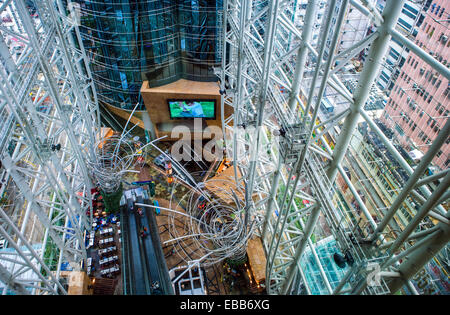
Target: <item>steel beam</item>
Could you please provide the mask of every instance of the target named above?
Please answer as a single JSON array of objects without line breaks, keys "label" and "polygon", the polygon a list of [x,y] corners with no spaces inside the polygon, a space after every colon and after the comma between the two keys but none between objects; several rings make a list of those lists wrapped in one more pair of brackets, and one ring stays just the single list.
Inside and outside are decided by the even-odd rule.
[{"label": "steel beam", "polygon": [[351,139],[351,136],[355,129],[360,115],[361,110],[369,97],[370,87],[375,81],[377,75],[382,65],[382,61],[388,48],[389,42],[391,37],[389,32],[396,24],[405,0],[398,1],[388,1],[383,12],[384,23],[380,25],[377,30],[379,34],[372,44],[361,74],[357,88],[354,93],[354,102],[350,108],[351,112],[347,117],[341,130],[333,155],[333,159],[327,172],[330,180],[334,181],[338,170],[338,166],[342,161],[346,152]]}]

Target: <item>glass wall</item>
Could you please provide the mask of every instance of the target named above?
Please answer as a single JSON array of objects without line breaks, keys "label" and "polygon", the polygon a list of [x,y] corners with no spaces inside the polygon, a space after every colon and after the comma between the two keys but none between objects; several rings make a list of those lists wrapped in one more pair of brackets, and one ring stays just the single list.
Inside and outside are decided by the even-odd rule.
[{"label": "glass wall", "polygon": [[92,69],[98,92],[100,101],[120,108],[131,109],[139,102],[141,110],[144,106],[139,93],[143,81],[148,80],[151,88],[173,82],[181,78],[199,81],[213,81],[217,80],[211,67],[219,66],[221,61],[220,44],[222,1],[200,0],[187,1],[183,0],[160,0],[154,1],[120,0],[96,1],[78,0],[80,7],[80,29],[85,47],[91,62]]}]

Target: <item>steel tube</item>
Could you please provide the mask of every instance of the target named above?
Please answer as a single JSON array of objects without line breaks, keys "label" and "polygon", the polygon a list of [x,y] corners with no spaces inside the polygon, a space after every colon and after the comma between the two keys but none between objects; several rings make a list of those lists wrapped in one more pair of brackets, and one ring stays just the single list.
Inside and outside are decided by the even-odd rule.
[{"label": "steel tube", "polygon": [[358,85],[354,93],[354,102],[350,108],[351,112],[347,117],[345,121],[334,150],[333,155],[333,159],[327,172],[330,181],[333,182],[337,174],[338,170],[337,166],[341,163],[347,150],[350,140],[359,120],[360,112],[369,96],[370,89],[368,87],[372,85],[382,65],[382,61],[389,46],[390,36],[389,32],[396,24],[405,0],[398,1],[388,1],[383,12],[384,23],[378,28],[379,36],[373,42],[360,77]]},{"label": "steel tube", "polygon": [[[439,133],[426,153],[422,158],[420,163],[417,166],[414,172],[405,184],[402,190],[395,200],[388,211],[385,215],[380,223],[377,227],[370,239],[373,241],[375,240],[379,233],[383,231],[395,214],[400,206],[404,201],[416,184],[418,180],[423,174],[436,154],[439,150],[448,137],[450,133],[450,119],[448,119],[445,125]],[[435,192],[431,195],[435,195]],[[448,174],[446,178],[449,176]]]}]

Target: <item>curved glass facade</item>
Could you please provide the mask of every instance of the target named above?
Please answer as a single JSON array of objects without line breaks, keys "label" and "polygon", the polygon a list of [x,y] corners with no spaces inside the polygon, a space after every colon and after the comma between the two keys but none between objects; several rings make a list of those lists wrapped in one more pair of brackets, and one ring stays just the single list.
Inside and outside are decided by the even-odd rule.
[{"label": "curved glass facade", "polygon": [[182,78],[199,81],[217,81],[212,68],[221,64],[220,44],[222,23],[222,1],[200,0],[160,0],[154,1],[120,0],[96,1],[78,0],[80,7],[80,27],[86,51],[91,60],[93,75],[97,88],[99,100],[110,105],[126,109],[133,109],[137,102],[141,104],[140,109],[144,108],[139,92],[143,81],[148,80],[151,87],[167,84]]}]

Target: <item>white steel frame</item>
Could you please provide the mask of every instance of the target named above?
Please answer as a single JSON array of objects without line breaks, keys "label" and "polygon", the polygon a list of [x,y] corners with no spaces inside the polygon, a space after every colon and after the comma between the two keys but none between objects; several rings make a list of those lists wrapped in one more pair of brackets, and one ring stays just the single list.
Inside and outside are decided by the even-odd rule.
[{"label": "white steel frame", "polygon": [[[0,73],[1,78],[0,93],[2,127],[1,142],[2,181],[1,194],[8,188],[16,187],[23,197],[23,207],[16,216],[11,209],[0,208],[0,236],[8,241],[8,247],[13,248],[13,253],[0,251],[0,279],[6,286],[1,294],[5,294],[10,290],[20,294],[67,294],[60,280],[61,264],[68,261],[75,270],[80,269],[86,256],[84,232],[91,229],[92,217],[87,215],[91,200],[90,190],[92,186],[87,161],[95,159],[94,147],[99,129],[98,108],[95,90],[84,49],[75,20],[70,18],[61,1],[35,1],[36,9],[35,15],[27,8],[24,0],[7,0],[0,3],[0,13],[6,11],[12,15],[16,29],[0,24],[0,48],[1,52]],[[19,58],[11,55],[12,50],[5,40],[8,35],[19,40],[23,48]],[[49,265],[45,260],[45,251],[51,249],[50,242],[56,247],[56,265]],[[27,278],[20,276],[30,271],[35,275]],[[2,265],[1,261],[8,261],[9,270]],[[14,143],[12,152],[7,146]],[[61,145],[60,151],[52,146]]]},{"label": "white steel frame", "polygon": [[[377,294],[394,293],[405,285],[417,294],[409,279],[445,246],[450,239],[449,214],[441,205],[449,196],[448,170],[432,178],[423,177],[424,171],[450,134],[450,124],[448,120],[416,169],[412,169],[363,108],[382,65],[390,41],[393,37],[419,56],[448,80],[450,73],[448,69],[396,30],[396,23],[405,1],[389,0],[381,14],[367,1],[330,0],[326,3],[331,9],[324,19],[324,30],[334,30],[330,36],[324,31],[316,44],[310,40],[319,1],[309,0],[303,24],[293,23],[297,2],[285,0],[250,1],[224,0],[224,45],[220,84],[223,92],[221,113],[225,113],[227,107],[232,107],[235,113],[228,120],[222,116],[224,134],[229,136],[226,142],[228,155],[233,157],[236,181],[240,170],[247,182],[246,215],[251,216],[263,209],[266,218],[261,233],[267,256],[266,285],[268,294],[289,294],[297,292],[299,284],[303,283],[306,293],[310,293],[299,262],[308,245],[311,250],[329,294]],[[361,118],[366,121],[410,177],[380,223],[375,222],[341,165],[358,122]],[[324,217],[342,252],[350,252],[356,262],[336,288],[332,288],[310,238],[320,215]],[[335,53],[346,10],[350,6],[360,11],[375,23],[376,31],[339,54]],[[338,173],[342,176],[353,194],[372,233],[363,236],[354,234],[355,226],[348,214],[333,202],[335,180]],[[393,217],[405,199],[410,194],[418,195],[424,203],[396,240],[389,241],[380,236],[388,229]],[[369,50],[357,86],[353,93],[346,88],[336,72],[365,47]],[[319,124],[315,123],[325,88],[333,89],[350,104],[346,110]],[[367,267],[369,263],[377,263],[381,268],[378,274],[381,278],[378,286],[369,286]],[[324,137],[341,120],[343,124],[334,149],[330,148]],[[413,234],[416,228],[427,215],[441,222],[428,230]],[[299,210],[293,200],[296,195],[310,201],[309,206]],[[271,147],[270,159],[260,157],[261,147]],[[242,137],[242,128],[256,126],[256,132]],[[444,178],[434,191],[427,184],[437,178]],[[287,66],[294,75],[292,79],[285,70]],[[351,289],[342,290],[346,283],[350,283]],[[294,40],[286,45],[286,35]],[[304,91],[306,79],[312,82]],[[250,198],[256,191],[260,199]],[[312,69],[313,73],[304,74],[306,68]],[[325,150],[316,144],[320,139]],[[417,240],[412,247],[408,241]],[[326,49],[329,57],[323,58]],[[278,185],[285,187],[283,193]],[[263,34],[257,31],[264,28]]]},{"label": "white steel frame", "polygon": [[[267,256],[266,289],[269,294],[297,294],[301,284],[310,292],[299,260],[309,246],[329,294],[373,294],[394,293],[404,285],[415,291],[409,280],[417,271],[448,243],[450,238],[449,215],[441,205],[449,198],[450,173],[446,170],[431,177],[424,177],[423,172],[450,134],[450,124],[448,120],[416,169],[412,169],[363,108],[381,66],[391,38],[395,38],[446,78],[450,79],[450,71],[395,29],[404,0],[389,0],[381,15],[368,1],[350,0],[330,0],[328,14],[324,19],[323,30],[333,30],[332,35],[322,32],[318,42],[311,41],[317,0],[309,0],[303,24],[296,23],[297,0],[224,0],[223,64],[220,71],[223,116],[228,105],[234,109],[234,115],[222,120],[224,133],[232,137],[226,142],[228,155],[233,157],[236,181],[239,173],[246,179],[245,219],[248,223],[257,212],[265,214],[265,221],[260,230]],[[0,76],[0,105],[2,124],[0,133],[1,193],[14,187],[23,197],[20,209],[0,207],[0,234],[14,251],[0,251],[0,281],[6,285],[3,294],[9,289],[19,294],[67,294],[60,280],[61,264],[69,261],[76,270],[86,258],[83,231],[91,229],[91,217],[86,215],[90,202],[91,181],[87,161],[95,160],[94,148],[100,123],[95,90],[77,24],[69,16],[60,0],[35,1],[39,16],[32,16],[22,0],[5,0],[0,3],[0,12],[9,10],[18,28],[13,30],[0,24]],[[365,120],[410,177],[380,223],[375,222],[341,165],[360,118]],[[332,288],[310,237],[322,215],[342,251],[351,253],[355,263],[338,285]],[[335,53],[346,11],[351,6],[373,20],[377,31],[339,54]],[[362,211],[362,215],[373,231],[365,235],[356,234],[351,217],[333,201],[337,174],[344,179]],[[421,201],[421,207],[395,240],[384,236],[401,204],[411,194]],[[340,60],[339,68],[366,47],[369,51],[355,91],[351,93],[340,79],[335,61]],[[334,90],[349,103],[348,109],[316,125],[320,105],[326,89]],[[366,265],[376,262],[380,267],[380,285],[368,286]],[[48,240],[57,248],[58,264],[50,266],[44,261]],[[324,137],[341,120],[343,125],[334,148],[330,148]],[[12,47],[5,41],[6,35],[15,37],[24,47],[19,57],[12,55]],[[427,215],[439,221],[435,226],[419,232],[414,231]],[[299,209],[294,201],[297,196],[309,201],[308,206]],[[441,180],[437,188],[428,184],[434,180]],[[256,132],[240,132],[251,125]],[[269,156],[258,155],[264,149],[269,149]],[[52,149],[52,145],[61,144],[61,151]],[[325,150],[316,144],[319,139]],[[45,105],[44,113],[38,109]],[[25,278],[30,272],[35,276]]]}]

